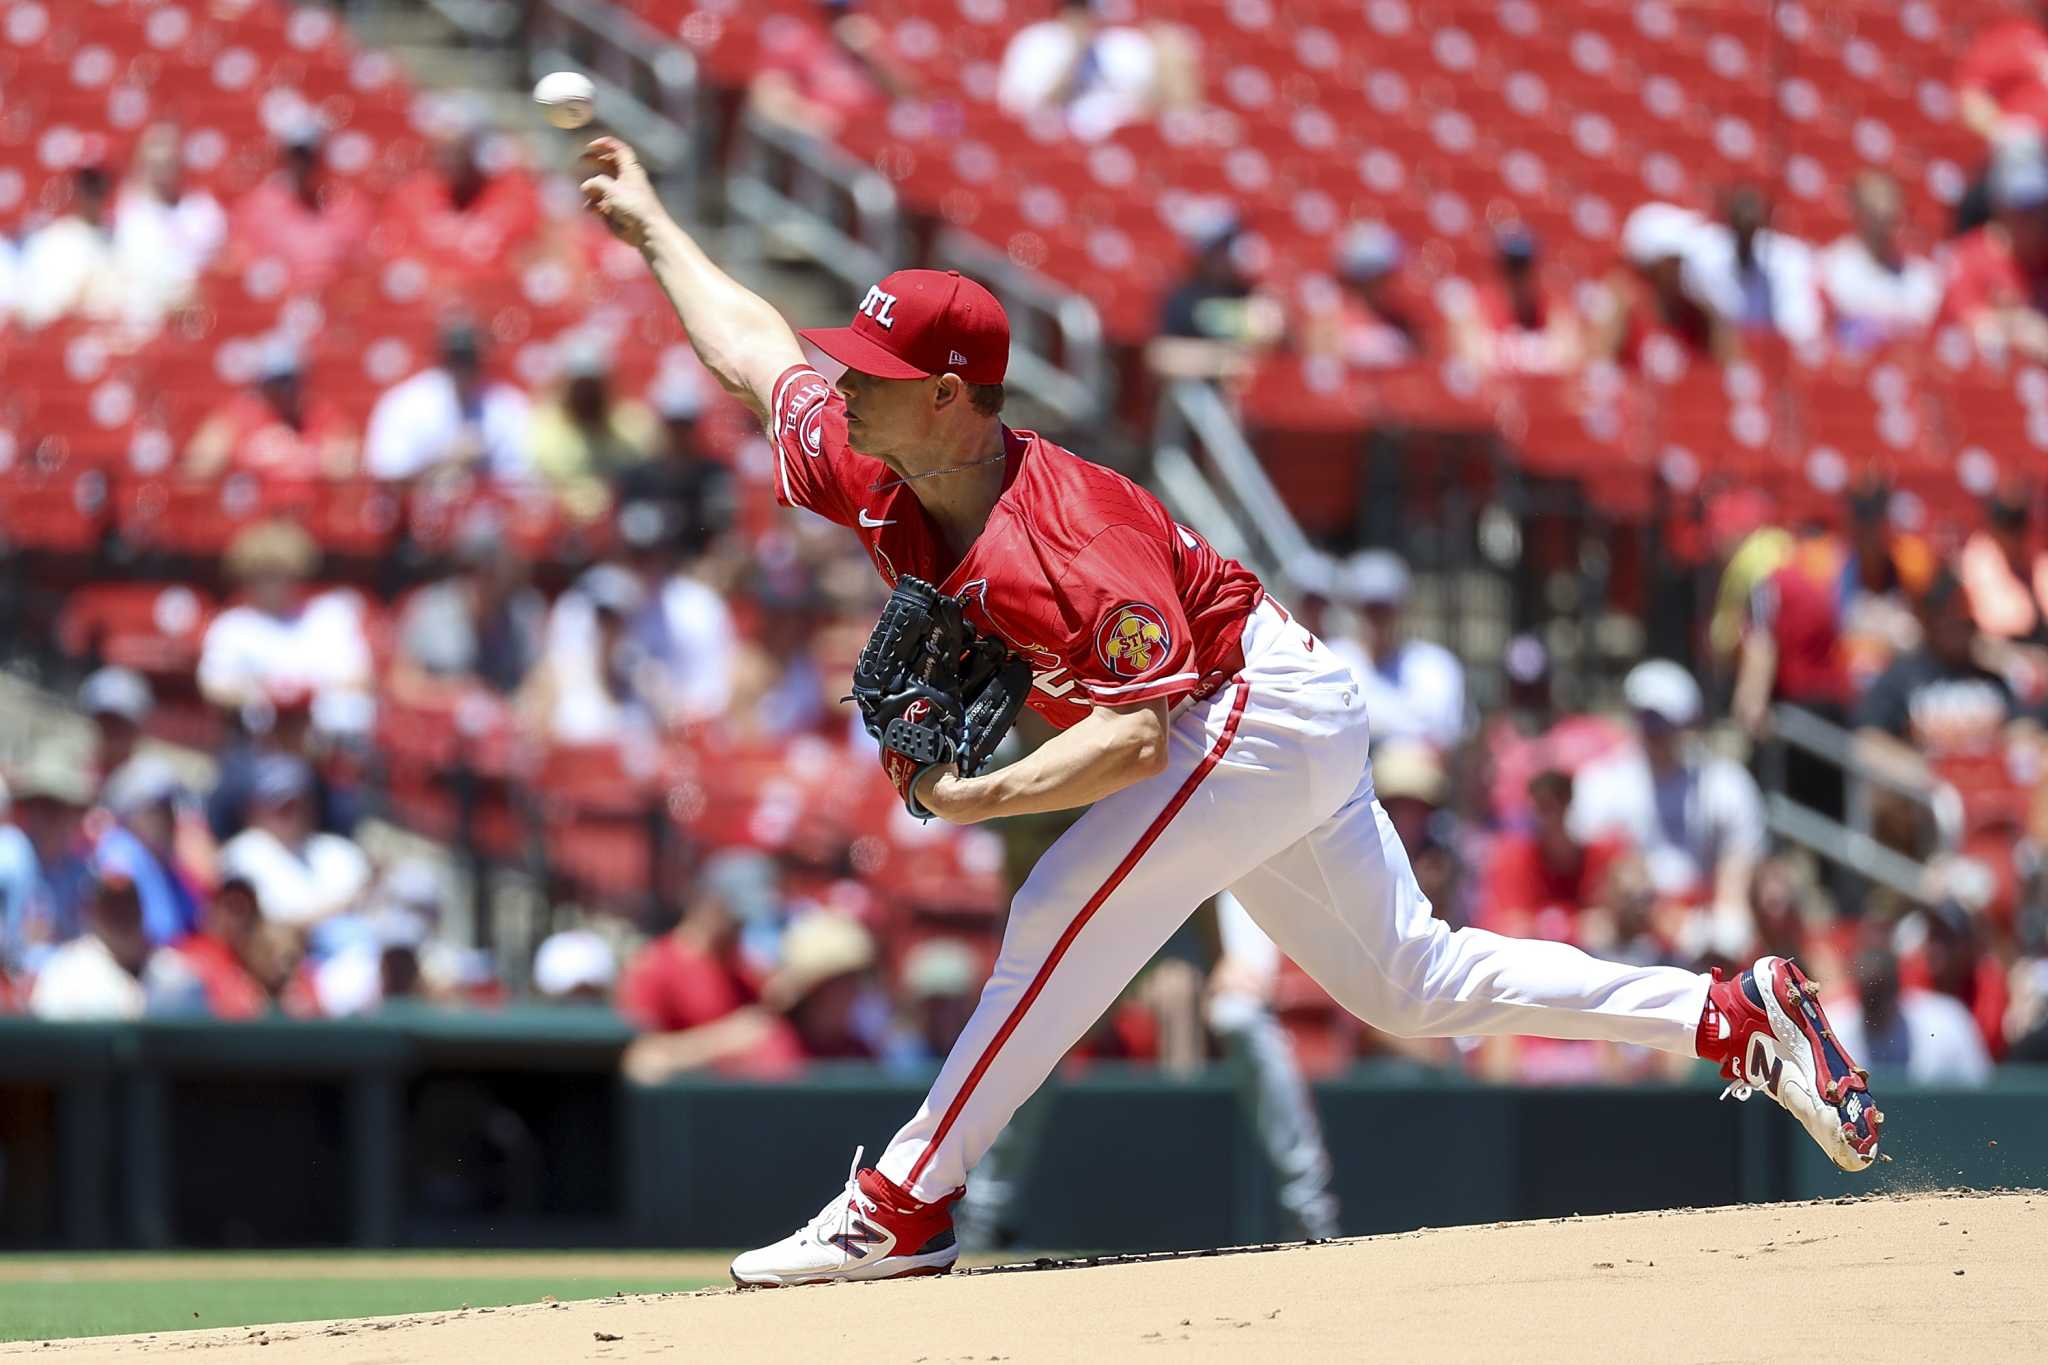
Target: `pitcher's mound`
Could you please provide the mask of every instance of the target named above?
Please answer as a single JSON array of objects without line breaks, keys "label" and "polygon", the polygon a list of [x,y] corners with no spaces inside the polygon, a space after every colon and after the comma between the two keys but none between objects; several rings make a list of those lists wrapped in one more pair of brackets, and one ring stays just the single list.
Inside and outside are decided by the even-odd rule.
[{"label": "pitcher's mound", "polygon": [[2040,1274],[2048,1238],[2048,1194],[1954,1194],[1683,1211],[1438,1230],[1321,1245],[1131,1264],[741,1293],[728,1291],[268,1329],[260,1345],[255,1329],[0,1347],[0,1358],[125,1360],[171,1351],[195,1362],[444,1363],[615,1360],[659,1354],[702,1361],[1047,1362],[1252,1361],[1589,1362],[1895,1360],[2048,1361],[2048,1299]]}]

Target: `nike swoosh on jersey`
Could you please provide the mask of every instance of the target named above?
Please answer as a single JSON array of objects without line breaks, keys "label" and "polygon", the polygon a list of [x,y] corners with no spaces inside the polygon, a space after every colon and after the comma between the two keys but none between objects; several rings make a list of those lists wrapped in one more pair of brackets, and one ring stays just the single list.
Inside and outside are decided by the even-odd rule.
[{"label": "nike swoosh on jersey", "polygon": [[895,524],[894,519],[880,519],[871,517],[867,509],[863,508],[858,511],[858,521],[861,528],[872,529]]}]

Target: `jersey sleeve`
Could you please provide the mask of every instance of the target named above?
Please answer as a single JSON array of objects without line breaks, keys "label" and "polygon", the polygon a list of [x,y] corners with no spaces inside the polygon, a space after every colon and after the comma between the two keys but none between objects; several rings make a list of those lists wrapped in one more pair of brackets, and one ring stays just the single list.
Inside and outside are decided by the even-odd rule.
[{"label": "jersey sleeve", "polygon": [[1073,635],[1067,664],[1080,684],[1096,704],[1120,705],[1182,695],[1193,690],[1199,680],[1191,630],[1177,592],[1173,545],[1143,527],[1118,525],[1102,532],[1071,560],[1061,583],[1063,603]]},{"label": "jersey sleeve", "polygon": [[854,524],[862,494],[882,476],[883,465],[853,451],[847,441],[844,402],[823,375],[807,365],[797,365],[784,372],[775,384],[765,430],[776,454],[776,496],[783,505],[807,509],[845,526]]}]

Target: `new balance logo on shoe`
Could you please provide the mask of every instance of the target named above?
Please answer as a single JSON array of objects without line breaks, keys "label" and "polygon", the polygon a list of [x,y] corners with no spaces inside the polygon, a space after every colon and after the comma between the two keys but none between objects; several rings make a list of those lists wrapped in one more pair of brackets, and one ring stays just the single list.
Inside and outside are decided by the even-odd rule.
[{"label": "new balance logo on shoe", "polygon": [[863,1221],[854,1219],[847,1231],[837,1234],[828,1241],[849,1257],[862,1257],[867,1254],[865,1248],[879,1245],[887,1240],[887,1234]]},{"label": "new balance logo on shoe", "polygon": [[1762,1084],[1773,1098],[1777,1095],[1784,1065],[1783,1060],[1774,1055],[1762,1036],[1752,1036],[1750,1055],[1745,1069],[1752,1084]]}]

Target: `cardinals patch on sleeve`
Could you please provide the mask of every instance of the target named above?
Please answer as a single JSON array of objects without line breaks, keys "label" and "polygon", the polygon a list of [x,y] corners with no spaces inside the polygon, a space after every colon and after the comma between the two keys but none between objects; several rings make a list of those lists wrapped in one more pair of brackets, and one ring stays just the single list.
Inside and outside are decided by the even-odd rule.
[{"label": "cardinals patch on sleeve", "polygon": [[1114,676],[1133,679],[1143,677],[1168,659],[1172,644],[1169,628],[1162,613],[1148,604],[1134,602],[1125,604],[1108,613],[1097,628],[1096,645],[1099,660]]}]

